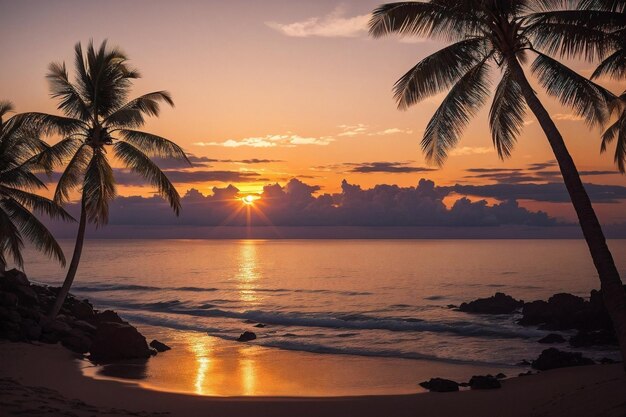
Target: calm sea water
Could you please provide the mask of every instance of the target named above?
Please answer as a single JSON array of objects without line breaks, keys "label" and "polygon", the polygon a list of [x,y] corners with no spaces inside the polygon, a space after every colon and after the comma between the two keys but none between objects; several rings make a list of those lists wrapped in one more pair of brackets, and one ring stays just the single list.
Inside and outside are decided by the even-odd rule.
[{"label": "calm sea water", "polygon": [[[545,346],[535,342],[547,332],[515,324],[516,316],[481,316],[462,313],[447,307],[500,291],[525,300],[544,299],[557,292],[565,291],[584,296],[599,285],[590,257],[583,241],[569,240],[257,240],[101,240],[87,242],[73,292],[92,301],[99,308],[113,308],[134,323],[172,329],[202,332],[227,340],[235,340],[243,330],[253,330],[259,338],[252,343],[266,347],[313,352],[431,360],[455,363],[511,365],[525,358],[535,357]],[[41,256],[32,254],[28,257],[27,272],[32,280],[57,285],[62,282],[63,271]],[[626,240],[609,242],[622,276],[626,276]],[[63,246],[71,254],[72,241],[63,241]],[[592,351],[593,357],[606,356],[608,352]],[[253,323],[264,323],[266,328],[254,328]]]}]

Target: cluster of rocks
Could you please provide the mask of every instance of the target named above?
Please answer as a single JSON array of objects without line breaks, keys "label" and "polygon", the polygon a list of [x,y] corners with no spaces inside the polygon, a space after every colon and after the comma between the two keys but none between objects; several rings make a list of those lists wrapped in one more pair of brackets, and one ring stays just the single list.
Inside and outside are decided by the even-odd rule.
[{"label": "cluster of rocks", "polygon": [[23,272],[14,269],[0,273],[0,338],[12,341],[37,341],[54,344],[59,342],[68,349],[81,354],[89,354],[89,358],[96,362],[109,362],[127,359],[147,358],[170,348],[155,340],[149,346],[144,336],[132,325],[120,318],[118,314],[111,310],[101,311],[95,310],[88,300],[80,300],[72,295],[68,295],[58,316],[52,322],[46,317],[56,298],[59,289],[41,285],[31,284]]},{"label": "cluster of rocks", "polygon": [[[461,305],[458,310],[469,313],[488,314],[510,314],[518,311],[522,314],[518,324],[526,326],[538,326],[539,329],[557,331],[574,330],[578,332],[569,338],[569,344],[573,347],[585,347],[594,346],[617,345],[617,340],[600,292],[592,290],[588,301],[581,297],[566,293],[555,294],[546,301],[540,300],[525,303],[503,293],[497,293],[491,297],[478,299]],[[552,333],[539,340],[539,342],[549,344],[566,342],[562,335]]]},{"label": "cluster of rocks", "polygon": [[492,389],[496,389],[501,387],[501,380],[507,377],[501,373],[495,376],[491,375],[484,375],[472,376],[469,382],[459,383],[452,380],[441,378],[432,378],[428,381],[421,382],[419,385],[428,390],[434,392],[450,392],[459,391],[460,387],[468,387],[475,390]]},{"label": "cluster of rocks", "polygon": [[531,363],[532,368],[542,371],[553,369],[568,367],[590,365],[595,363],[592,359],[585,357],[580,352],[574,352],[562,351],[555,348],[550,348],[542,351],[538,358]]}]

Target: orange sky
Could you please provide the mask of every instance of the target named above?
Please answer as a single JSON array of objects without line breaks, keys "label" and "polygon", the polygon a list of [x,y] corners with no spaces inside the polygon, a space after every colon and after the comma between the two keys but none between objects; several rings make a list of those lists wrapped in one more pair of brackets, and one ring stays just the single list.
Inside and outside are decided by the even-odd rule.
[{"label": "orange sky", "polygon": [[[66,60],[71,67],[74,42],[106,39],[122,48],[145,77],[136,83],[135,95],[165,88],[172,93],[177,107],[164,110],[161,117],[150,121],[144,129],[175,140],[193,155],[223,160],[266,159],[276,161],[263,163],[215,162],[204,170],[256,172],[258,180],[232,183],[245,192],[257,192],[268,182],[283,183],[292,176],[322,187],[323,192],[337,192],[343,178],[366,187],[384,183],[412,186],[423,176],[442,186],[463,182],[474,184],[489,182],[478,178],[467,179],[467,168],[523,168],[533,162],[544,162],[553,159],[545,137],[531,115],[512,159],[501,162],[492,148],[485,108],[471,124],[458,149],[441,170],[422,173],[368,173],[348,172],[359,162],[399,162],[414,167],[427,167],[419,148],[422,131],[441,98],[430,99],[406,112],[397,111],[390,91],[394,81],[419,60],[442,45],[429,41],[368,38],[364,29],[369,13],[379,2],[363,0],[349,2],[327,1],[187,1],[183,4],[167,1],[118,1],[96,2],[68,1],[0,1],[0,34],[3,56],[0,80],[1,99],[13,100],[18,111],[56,112],[56,103],[50,99],[44,75],[50,61]],[[599,155],[599,131],[591,131],[554,100],[543,98],[561,130],[580,170],[614,170],[611,153]],[[602,204],[597,206],[603,221],[626,222],[625,204]],[[564,204],[524,203],[534,209],[545,209],[554,215],[571,218],[571,210]],[[612,174],[584,178],[587,183],[626,185],[625,176]],[[190,184],[177,184],[181,192],[194,187],[207,195],[214,186],[225,187],[229,182],[208,181]],[[150,187],[121,188],[122,195],[151,193]],[[591,64],[576,62],[571,65],[585,75],[594,68]],[[620,92],[620,86],[614,83],[612,90]]]}]

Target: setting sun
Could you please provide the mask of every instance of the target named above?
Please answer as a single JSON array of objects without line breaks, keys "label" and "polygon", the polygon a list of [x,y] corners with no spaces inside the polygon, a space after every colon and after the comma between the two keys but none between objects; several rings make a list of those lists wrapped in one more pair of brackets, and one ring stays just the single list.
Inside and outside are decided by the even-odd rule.
[{"label": "setting sun", "polygon": [[257,200],[261,197],[253,195],[252,195],[247,195],[242,198],[243,203],[247,205],[251,205]]}]

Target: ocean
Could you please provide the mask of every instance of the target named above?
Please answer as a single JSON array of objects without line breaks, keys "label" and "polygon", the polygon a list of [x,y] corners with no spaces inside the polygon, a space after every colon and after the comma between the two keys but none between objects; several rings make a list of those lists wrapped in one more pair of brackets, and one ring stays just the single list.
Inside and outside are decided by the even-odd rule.
[{"label": "ocean", "polygon": [[[519,315],[490,316],[461,313],[452,307],[464,302],[502,292],[527,301],[546,299],[554,293],[567,292],[586,297],[599,283],[584,241],[580,240],[87,240],[72,293],[91,301],[99,309],[113,308],[132,323],[147,329],[174,344],[204,344],[202,337],[219,348],[215,351],[227,352],[242,331],[254,331],[258,338],[248,344],[267,352],[303,352],[306,358],[333,359],[339,363],[345,358],[361,358],[360,366],[374,366],[370,358],[430,363],[429,370],[469,366],[508,370],[521,360],[535,358],[546,346],[536,342],[548,332],[516,324]],[[64,277],[63,270],[41,255],[29,252],[26,272],[32,281],[59,286]],[[622,277],[626,276],[626,240],[611,240],[610,245]],[[137,380],[146,380],[159,389],[159,378],[169,381],[174,377],[161,378],[158,368],[147,367]],[[275,394],[275,390],[247,392],[243,383],[233,390],[211,391],[220,395]],[[593,358],[616,356],[616,352],[597,349],[583,351]],[[195,383],[174,384],[182,390],[199,392]],[[347,381],[346,393],[379,392],[374,382],[369,390],[351,390]],[[61,241],[69,259],[73,241]],[[410,387],[401,387],[400,392],[411,392]],[[312,389],[311,394],[327,393]],[[253,327],[260,322],[266,327]],[[294,393],[278,390],[280,394]]]}]

